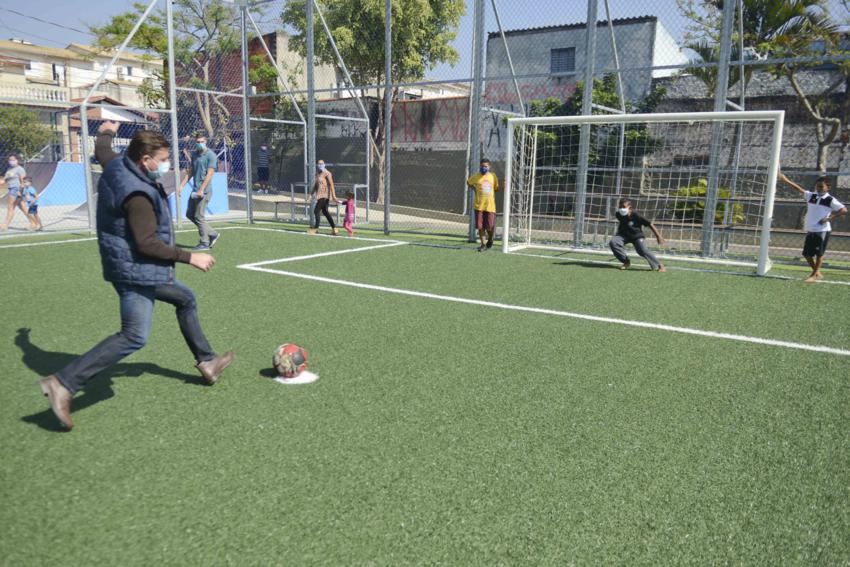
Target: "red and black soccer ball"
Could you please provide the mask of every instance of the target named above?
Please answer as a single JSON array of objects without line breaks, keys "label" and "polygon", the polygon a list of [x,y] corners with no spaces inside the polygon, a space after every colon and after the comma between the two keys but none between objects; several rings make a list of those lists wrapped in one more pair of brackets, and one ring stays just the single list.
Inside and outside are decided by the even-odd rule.
[{"label": "red and black soccer ball", "polygon": [[307,368],[308,352],[294,344],[286,343],[279,346],[276,350],[273,357],[273,367],[282,378],[294,378]]}]

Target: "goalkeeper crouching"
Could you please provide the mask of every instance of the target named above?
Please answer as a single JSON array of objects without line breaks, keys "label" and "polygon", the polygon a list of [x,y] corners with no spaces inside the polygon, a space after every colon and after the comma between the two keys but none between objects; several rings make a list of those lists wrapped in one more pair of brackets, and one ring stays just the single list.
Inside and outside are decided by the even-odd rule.
[{"label": "goalkeeper crouching", "polygon": [[626,253],[626,244],[632,244],[638,254],[648,262],[651,269],[664,273],[666,269],[646,246],[642,227],[649,227],[656,238],[659,245],[663,245],[665,241],[653,223],[641,215],[634,211],[632,203],[629,199],[620,199],[615,215],[618,225],[616,234],[611,240],[609,245],[616,258],[622,263],[621,270],[630,269],[631,263]]}]

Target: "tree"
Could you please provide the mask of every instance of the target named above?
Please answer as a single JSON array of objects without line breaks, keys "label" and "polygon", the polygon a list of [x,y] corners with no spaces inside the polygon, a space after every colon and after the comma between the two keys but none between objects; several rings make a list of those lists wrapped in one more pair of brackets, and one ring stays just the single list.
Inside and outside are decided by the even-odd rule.
[{"label": "tree", "polygon": [[[580,132],[579,126],[557,126],[543,129],[538,134],[537,166],[557,166],[554,182],[575,181],[573,172],[577,169]],[[619,128],[591,128],[590,152],[588,158],[590,166],[601,165],[612,167],[617,165],[619,138]],[[644,123],[627,124],[625,129],[624,166],[634,166],[659,146],[660,141],[652,136]],[[530,101],[530,116],[573,116],[581,114],[583,95],[583,81],[579,81],[572,97],[563,102],[555,98]],[[592,100],[597,104],[614,108],[621,107],[616,87],[616,75],[608,74],[603,77],[594,79]],[[645,98],[635,104],[629,101],[625,101],[626,113],[652,113],[666,93],[664,87],[656,86]],[[593,114],[604,114],[602,110],[594,109]]]},{"label": "tree", "polygon": [[11,105],[13,106],[0,106],[0,154],[19,153],[26,159],[41,151],[44,147],[56,140],[56,134],[50,126],[44,123],[37,113],[22,106]]},{"label": "tree", "polygon": [[[393,41],[392,82],[408,82],[422,79],[427,71],[442,63],[456,64],[460,56],[451,45],[461,18],[465,12],[465,0],[394,0],[392,15]],[[320,0],[322,12],[343,59],[356,85],[384,85],[385,56],[384,43],[385,16],[383,0]],[[290,43],[302,56],[306,56],[306,17],[305,0],[291,0],[281,15],[282,22],[296,31]],[[378,167],[378,202],[383,202],[384,190],[384,143],[386,126],[383,105],[378,105],[377,119],[372,130],[373,157]],[[315,23],[314,50],[319,63],[336,65],[336,58],[317,15]],[[397,98],[400,90],[394,89],[392,96],[394,102]],[[378,88],[378,99],[383,97],[383,90]]]},{"label": "tree", "polygon": [[[850,65],[845,60],[836,64],[833,81],[819,92],[806,92],[800,81],[800,72],[824,65],[823,62],[811,62],[798,59],[806,57],[819,56],[825,59],[839,55],[847,55],[841,44],[838,24],[829,13],[826,0],[743,0],[744,46],[772,59],[791,59],[780,63],[769,64],[760,67],[778,79],[783,78],[787,80],[805,112],[814,125],[816,142],[818,146],[816,165],[818,171],[826,173],[829,146],[837,140],[850,115]],[[684,15],[690,19],[689,36],[712,50],[717,49],[721,26],[723,0],[677,0]]]},{"label": "tree", "polygon": [[[228,132],[232,113],[223,94],[241,91],[241,67],[230,62],[241,55],[240,11],[238,6],[218,0],[174,0],[174,53],[178,85],[202,91],[219,91],[215,92],[191,92],[193,103],[181,102],[181,116],[186,124],[188,117],[199,123],[207,136],[229,142]],[[129,44],[130,48],[142,51],[145,55],[166,61],[168,56],[165,13],[161,10],[149,15]],[[117,15],[102,27],[89,27],[96,37],[96,46],[106,51],[115,49],[127,36],[146,8],[145,4],[134,4],[135,11]],[[168,77],[166,67],[155,72],[156,80],[146,82],[139,90],[149,101],[163,105],[168,101],[167,92]],[[276,69],[263,57],[251,58],[249,73],[252,79],[261,82],[277,75]],[[222,67],[233,69],[229,76],[221,76],[220,71]]]}]

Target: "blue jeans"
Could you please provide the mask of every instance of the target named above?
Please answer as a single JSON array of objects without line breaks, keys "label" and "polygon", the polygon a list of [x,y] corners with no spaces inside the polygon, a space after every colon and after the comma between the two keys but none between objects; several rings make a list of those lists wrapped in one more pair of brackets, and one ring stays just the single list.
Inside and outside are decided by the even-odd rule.
[{"label": "blue jeans", "polygon": [[83,387],[89,379],[145,345],[150,333],[155,301],[159,300],[174,305],[179,325],[184,338],[197,362],[214,359],[215,355],[200,326],[195,295],[188,286],[176,280],[172,283],[153,286],[139,286],[120,284],[113,284],[120,300],[121,328],[120,332],[105,339],[86,353],[77,358],[57,374],[59,381],[73,394]]}]

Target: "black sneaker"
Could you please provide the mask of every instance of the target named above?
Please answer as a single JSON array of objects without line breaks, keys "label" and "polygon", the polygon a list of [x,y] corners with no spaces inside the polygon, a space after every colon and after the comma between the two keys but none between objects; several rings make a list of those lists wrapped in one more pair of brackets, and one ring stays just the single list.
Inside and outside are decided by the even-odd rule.
[{"label": "black sneaker", "polygon": [[210,238],[209,247],[211,250],[216,243],[219,238],[220,234],[216,233],[215,235],[211,235]]},{"label": "black sneaker", "polygon": [[477,252],[482,252],[486,250],[486,247],[483,245],[482,245],[477,248]]},{"label": "black sneaker", "polygon": [[493,240],[488,240],[486,244],[486,248],[489,249],[491,249],[493,245]]}]

